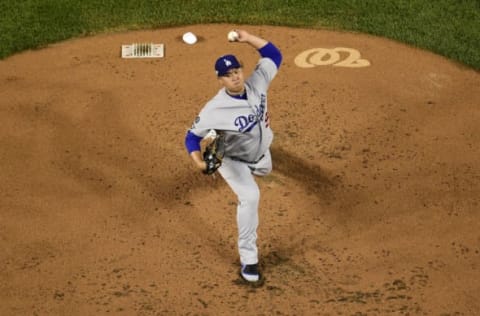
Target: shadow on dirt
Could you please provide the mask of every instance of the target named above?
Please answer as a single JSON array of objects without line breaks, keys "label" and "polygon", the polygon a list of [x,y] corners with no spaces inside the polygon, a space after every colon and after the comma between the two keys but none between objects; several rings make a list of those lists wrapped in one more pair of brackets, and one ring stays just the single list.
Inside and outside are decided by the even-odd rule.
[{"label": "shadow on dirt", "polygon": [[[330,175],[328,171],[324,170],[318,165],[296,156],[292,153],[278,147],[272,147],[271,151],[273,162],[273,172],[277,172],[292,180],[297,182],[304,187],[306,193],[310,195],[314,195],[322,202],[327,202],[333,198],[331,194],[340,180],[338,177]],[[212,190],[224,184],[223,180],[220,175],[216,174],[215,177],[203,175],[187,167],[183,172],[176,175],[169,182],[170,186],[174,186],[169,188],[175,200],[187,200],[190,190]],[[175,201],[170,201],[170,203],[175,203]]]},{"label": "shadow on dirt", "polygon": [[323,201],[327,201],[332,198],[330,193],[335,187],[339,180],[318,165],[301,158],[279,147],[272,147],[271,152],[273,159],[274,171],[278,172],[295,181],[302,185],[308,194],[314,194]]}]

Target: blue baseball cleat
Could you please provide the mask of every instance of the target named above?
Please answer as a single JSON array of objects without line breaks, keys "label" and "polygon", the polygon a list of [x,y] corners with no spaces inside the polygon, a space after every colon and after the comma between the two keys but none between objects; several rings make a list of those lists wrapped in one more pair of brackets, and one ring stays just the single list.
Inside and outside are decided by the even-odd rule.
[{"label": "blue baseball cleat", "polygon": [[243,279],[249,282],[258,282],[260,279],[260,275],[258,271],[258,264],[243,265],[242,263],[240,274]]}]

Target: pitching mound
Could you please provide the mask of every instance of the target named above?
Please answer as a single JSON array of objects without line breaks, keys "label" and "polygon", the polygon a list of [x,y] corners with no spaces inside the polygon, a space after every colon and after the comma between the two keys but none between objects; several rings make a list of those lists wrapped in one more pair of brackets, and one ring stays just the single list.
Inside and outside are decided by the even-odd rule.
[{"label": "pitching mound", "polygon": [[[238,281],[238,258],[236,246],[235,196],[220,177],[207,177],[195,170],[182,142],[200,107],[219,89],[212,66],[217,56],[232,52],[240,57],[249,73],[259,57],[250,46],[227,42],[226,35],[233,25],[198,25],[185,27],[107,35],[64,42],[39,50],[18,54],[0,62],[0,249],[0,315],[384,315],[388,314],[471,315],[479,310],[480,250],[479,222],[480,184],[480,74],[439,56],[387,40],[359,34],[278,27],[243,26],[247,30],[273,41],[283,52],[284,62],[270,89],[269,103],[275,139],[272,150],[274,170],[270,176],[258,180],[262,194],[259,235],[261,266],[266,279],[261,287],[251,288]],[[164,58],[122,59],[119,52],[123,43],[164,43]],[[192,46],[184,43],[180,37],[191,30],[200,40]]]}]

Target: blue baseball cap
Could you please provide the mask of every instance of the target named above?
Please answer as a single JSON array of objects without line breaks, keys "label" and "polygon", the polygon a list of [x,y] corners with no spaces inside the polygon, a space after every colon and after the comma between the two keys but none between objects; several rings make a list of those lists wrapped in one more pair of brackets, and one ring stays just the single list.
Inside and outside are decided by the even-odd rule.
[{"label": "blue baseball cap", "polygon": [[234,55],[225,55],[218,58],[215,64],[215,68],[217,76],[225,76],[231,68],[232,69],[241,68],[241,65],[237,59]]}]

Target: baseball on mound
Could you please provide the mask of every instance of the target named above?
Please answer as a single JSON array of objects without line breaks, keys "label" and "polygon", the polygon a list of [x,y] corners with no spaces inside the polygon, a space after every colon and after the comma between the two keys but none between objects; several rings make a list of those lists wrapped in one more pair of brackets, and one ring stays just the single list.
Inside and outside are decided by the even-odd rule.
[{"label": "baseball on mound", "polygon": [[184,42],[191,45],[191,44],[195,44],[197,42],[197,38],[196,35],[191,32],[186,32],[188,33],[184,33],[182,38]]},{"label": "baseball on mound", "polygon": [[239,38],[239,34],[235,31],[230,31],[227,36],[228,40],[232,42],[237,40]]}]

